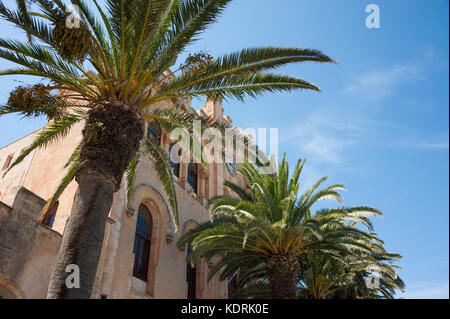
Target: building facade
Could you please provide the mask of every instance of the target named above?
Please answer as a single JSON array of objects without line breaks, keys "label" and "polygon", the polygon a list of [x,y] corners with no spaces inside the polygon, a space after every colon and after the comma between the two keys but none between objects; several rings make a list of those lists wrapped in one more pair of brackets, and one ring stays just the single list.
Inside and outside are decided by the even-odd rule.
[{"label": "building facade", "polygon": [[[173,166],[180,218],[178,231],[172,220],[162,186],[151,161],[143,157],[137,168],[134,194],[128,204],[126,197],[126,184],[124,179],[121,189],[115,193],[104,236],[104,242],[91,298],[228,298],[228,283],[220,281],[217,275],[211,280],[207,281],[208,272],[214,261],[200,261],[194,268],[186,263],[185,258],[190,248],[178,249],[175,244],[182,234],[196,225],[209,219],[207,199],[229,192],[223,185],[227,179],[245,188],[245,179],[235,172],[235,167],[222,163],[203,164],[183,163]],[[70,130],[67,136],[43,149],[34,150],[26,159],[3,176],[10,165],[32,141],[39,134],[39,130],[0,149],[0,298],[45,298],[50,276],[55,262],[65,225],[71,211],[73,198],[78,185],[73,180],[46,216],[42,214],[65,173],[65,164],[80,141],[83,122]],[[231,124],[230,117],[224,116],[221,102],[208,99],[203,109],[193,110],[190,99],[178,99],[165,103],[170,107],[179,108],[186,112],[197,112]],[[152,123],[146,123],[147,137],[157,140],[166,151],[173,145],[168,134]]]}]

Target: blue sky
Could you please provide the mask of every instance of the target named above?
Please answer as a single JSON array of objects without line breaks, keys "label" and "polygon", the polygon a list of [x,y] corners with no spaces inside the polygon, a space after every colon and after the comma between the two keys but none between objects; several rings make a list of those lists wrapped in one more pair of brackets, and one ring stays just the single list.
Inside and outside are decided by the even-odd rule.
[{"label": "blue sky", "polygon": [[[344,194],[345,206],[366,205],[376,207],[384,213],[384,217],[375,221],[375,229],[385,241],[388,250],[403,255],[401,276],[407,283],[406,298],[448,298],[449,294],[449,79],[449,3],[445,0],[424,1],[400,0],[395,1],[357,0],[340,1],[326,0],[236,0],[226,10],[223,16],[187,53],[205,50],[216,56],[246,47],[263,46],[294,46],[320,49],[340,62],[336,65],[300,64],[279,69],[280,72],[301,77],[319,85],[324,92],[302,92],[268,95],[245,103],[229,102],[224,104],[225,112],[233,118],[234,124],[242,128],[279,128],[279,154],[286,152],[292,167],[298,158],[307,158],[307,164],[303,175],[305,188],[322,176],[329,176],[328,183],[344,183],[348,189]],[[12,115],[0,119],[0,147],[42,126],[43,120],[20,120]],[[380,7],[381,29],[369,29],[365,27],[366,5],[374,3]],[[7,100],[9,91],[19,84],[10,77],[1,79],[0,104]],[[15,30],[0,22],[1,37],[14,36]],[[10,65],[0,60],[0,70]]]}]

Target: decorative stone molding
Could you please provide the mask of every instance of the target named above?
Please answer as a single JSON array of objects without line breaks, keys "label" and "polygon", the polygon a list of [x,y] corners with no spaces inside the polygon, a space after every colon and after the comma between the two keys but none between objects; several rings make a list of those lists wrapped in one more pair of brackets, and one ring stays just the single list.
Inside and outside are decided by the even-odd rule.
[{"label": "decorative stone molding", "polygon": [[209,170],[207,166],[201,165],[199,163],[198,167],[199,173],[199,177],[203,179],[205,179],[209,177]]},{"label": "decorative stone molding", "polygon": [[135,215],[135,211],[134,208],[128,207],[126,209],[126,213],[128,217],[133,217]]},{"label": "decorative stone molding", "polygon": [[0,295],[5,299],[26,299],[25,294],[24,292],[18,284],[13,281],[8,277],[6,275],[0,274]]},{"label": "decorative stone molding", "polygon": [[173,220],[171,214],[167,221],[166,240],[166,241],[169,245],[173,240],[175,236],[176,232],[175,223]]},{"label": "decorative stone molding", "polygon": [[183,225],[182,230],[183,234],[186,230],[190,230],[187,228],[192,224],[194,224],[196,226],[201,225],[198,222],[192,219],[187,220]]},{"label": "decorative stone molding", "polygon": [[173,234],[167,233],[166,236],[166,243],[169,244],[173,242],[174,236]]},{"label": "decorative stone molding", "polygon": [[[185,221],[182,228],[181,229],[183,234],[187,231],[193,228],[194,227],[199,225],[200,224],[196,221],[192,219],[188,219],[190,220]],[[181,251],[185,251],[186,247],[186,245],[178,248]]]}]

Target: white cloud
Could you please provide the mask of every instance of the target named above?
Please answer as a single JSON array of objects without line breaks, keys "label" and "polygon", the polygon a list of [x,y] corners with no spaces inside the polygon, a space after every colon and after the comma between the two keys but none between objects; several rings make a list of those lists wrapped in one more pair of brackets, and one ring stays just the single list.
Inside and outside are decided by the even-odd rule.
[{"label": "white cloud", "polygon": [[345,92],[349,94],[358,94],[358,96],[362,96],[369,101],[379,101],[393,93],[398,86],[403,82],[418,78],[419,72],[418,67],[411,65],[395,65],[391,67],[365,73],[357,77],[353,83],[347,86]]},{"label": "white cloud", "polygon": [[356,145],[359,141],[359,137],[364,129],[356,123],[357,121],[347,120],[338,116],[335,117],[325,112],[318,111],[313,115],[305,118],[286,134],[284,130],[280,131],[280,142],[292,144],[299,149],[301,156],[316,162],[333,163],[343,163],[343,154],[347,148]]},{"label": "white cloud", "polygon": [[449,149],[448,136],[430,136],[426,139],[421,133],[414,129],[397,125],[387,122],[374,121],[352,114],[332,113],[326,109],[318,109],[312,114],[305,117],[292,128],[279,128],[279,142],[289,144],[298,150],[299,156],[316,163],[337,164],[342,168],[342,164],[348,163],[347,153],[360,146],[366,147],[370,146],[383,147],[386,151],[390,148],[414,149],[419,150],[436,151]]},{"label": "white cloud", "polygon": [[449,148],[449,143],[448,141],[446,142],[425,142],[416,144],[415,146],[420,148],[431,149],[437,149],[437,150],[441,149],[448,150]]}]

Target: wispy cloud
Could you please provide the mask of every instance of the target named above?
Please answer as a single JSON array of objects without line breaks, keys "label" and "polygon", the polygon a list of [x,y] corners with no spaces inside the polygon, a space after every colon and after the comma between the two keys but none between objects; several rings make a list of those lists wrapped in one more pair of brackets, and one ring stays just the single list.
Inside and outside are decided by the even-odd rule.
[{"label": "wispy cloud", "polygon": [[406,292],[404,294],[400,294],[398,297],[409,299],[444,299],[449,298],[449,282],[447,281],[445,282],[413,282],[408,284]]},{"label": "wispy cloud", "polygon": [[440,151],[449,149],[449,140],[448,135],[426,136],[422,132],[406,127],[387,122],[374,121],[355,114],[331,113],[329,109],[320,109],[305,117],[293,127],[280,129],[280,143],[285,143],[295,147],[301,156],[317,163],[340,164],[346,163],[349,152],[358,148],[372,146],[385,148],[387,152],[393,148],[423,151]]},{"label": "wispy cloud", "polygon": [[367,72],[357,76],[351,84],[346,87],[345,92],[349,94],[358,94],[358,96],[364,96],[365,99],[372,101],[379,101],[394,92],[402,82],[418,78],[420,73],[418,67],[414,65],[394,65],[394,66],[383,69]]},{"label": "wispy cloud", "polygon": [[440,149],[444,150],[448,150],[449,148],[449,142],[447,141],[445,142],[427,142],[417,143],[415,146],[419,148],[430,149],[435,149],[440,150]]},{"label": "wispy cloud", "polygon": [[316,162],[333,163],[342,163],[343,159],[342,155],[345,151],[345,149],[358,143],[357,137],[363,129],[353,121],[348,121],[338,117],[334,117],[323,112],[316,112],[315,114],[304,119],[303,121],[283,135],[280,136],[280,143],[286,143],[293,144],[299,149],[299,153],[303,156]]}]

